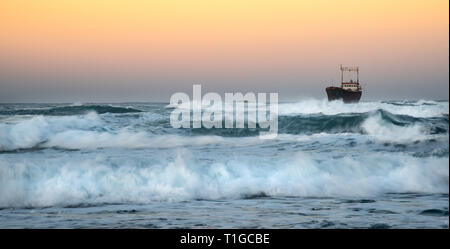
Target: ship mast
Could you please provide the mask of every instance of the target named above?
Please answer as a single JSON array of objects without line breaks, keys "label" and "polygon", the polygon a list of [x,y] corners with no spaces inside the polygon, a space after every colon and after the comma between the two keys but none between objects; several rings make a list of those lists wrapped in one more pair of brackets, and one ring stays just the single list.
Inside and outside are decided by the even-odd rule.
[{"label": "ship mast", "polygon": [[341,87],[342,87],[344,82],[343,77],[344,71],[351,72],[356,72],[357,74],[357,83],[359,86],[359,68],[358,66],[354,67],[343,67],[341,63],[340,67],[341,73]]}]

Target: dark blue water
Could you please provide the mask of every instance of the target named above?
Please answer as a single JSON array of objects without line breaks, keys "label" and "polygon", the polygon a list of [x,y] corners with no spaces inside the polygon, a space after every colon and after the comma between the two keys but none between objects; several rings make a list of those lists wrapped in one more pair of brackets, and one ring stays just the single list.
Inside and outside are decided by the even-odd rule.
[{"label": "dark blue water", "polygon": [[269,140],[259,139],[259,129],[175,129],[170,126],[169,117],[172,109],[161,103],[79,104],[0,104],[0,228],[448,228],[449,150],[449,101],[410,101],[366,102],[351,104],[321,100],[305,100],[300,102],[279,104],[279,130],[277,138]]}]

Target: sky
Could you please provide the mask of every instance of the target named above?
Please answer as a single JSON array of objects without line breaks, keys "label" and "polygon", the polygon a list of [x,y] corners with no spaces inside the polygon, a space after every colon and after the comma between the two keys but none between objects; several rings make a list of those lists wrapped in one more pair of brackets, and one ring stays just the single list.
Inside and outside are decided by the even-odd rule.
[{"label": "sky", "polygon": [[84,0],[0,0],[0,102],[100,102],[149,101],[168,102],[174,92],[185,92],[192,95],[192,84],[201,84],[203,92],[278,92],[280,100],[288,101],[309,98],[326,98],[325,87],[339,84],[339,65],[360,66],[360,79],[363,89],[363,101],[383,100],[430,99],[449,100],[449,0],[270,0]]}]

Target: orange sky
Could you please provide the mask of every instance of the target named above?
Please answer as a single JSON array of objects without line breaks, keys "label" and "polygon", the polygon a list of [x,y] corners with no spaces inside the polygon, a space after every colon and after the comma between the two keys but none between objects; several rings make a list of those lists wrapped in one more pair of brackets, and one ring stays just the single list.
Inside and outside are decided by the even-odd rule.
[{"label": "orange sky", "polygon": [[[391,77],[400,82],[413,82],[413,86],[419,86],[420,81],[439,75],[435,84],[448,89],[448,55],[449,3],[445,0],[340,0],[289,1],[199,0],[169,0],[165,1],[135,0],[1,0],[0,5],[0,72],[6,72],[10,81],[2,80],[0,84],[9,89],[18,84],[25,90],[29,84],[39,83],[17,79],[29,75],[53,75],[70,77],[85,76],[76,81],[59,81],[58,85],[75,83],[83,88],[92,83],[85,78],[97,79],[111,75],[120,75],[125,80],[140,75],[145,82],[135,83],[137,88],[143,85],[163,87],[169,85],[176,91],[179,86],[185,87],[199,81],[210,84],[211,89],[223,89],[224,80],[229,80],[230,86],[238,86],[238,80],[258,92],[258,82],[267,78],[279,80],[280,91],[311,82],[329,82],[332,77],[338,80],[338,64],[359,64],[362,68],[362,79],[375,82],[382,72],[386,78]],[[121,82],[97,83],[113,87]],[[417,72],[416,82],[410,77],[411,72]],[[262,83],[264,89],[270,88],[270,81]]]}]

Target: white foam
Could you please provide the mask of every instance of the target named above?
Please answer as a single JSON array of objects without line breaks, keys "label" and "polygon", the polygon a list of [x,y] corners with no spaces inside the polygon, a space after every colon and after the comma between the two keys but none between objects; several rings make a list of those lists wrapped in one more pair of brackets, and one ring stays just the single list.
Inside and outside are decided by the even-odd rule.
[{"label": "white foam", "polygon": [[239,198],[243,195],[256,194],[263,192],[271,196],[358,197],[374,196],[390,192],[448,193],[449,185],[449,158],[417,158],[401,153],[393,154],[388,157],[382,153],[369,153],[354,157],[348,157],[337,159],[317,154],[296,153],[287,158],[232,158],[220,157],[214,162],[206,163],[193,156],[188,150],[175,150],[173,159],[164,160],[160,158],[159,163],[143,158],[112,159],[104,156],[73,158],[73,155],[61,155],[56,158],[39,157],[30,159],[0,160],[0,207],[9,207],[68,205],[105,203],[147,203],[151,201],[176,201],[196,199],[208,199]]},{"label": "white foam", "polygon": [[398,142],[410,142],[423,140],[428,139],[435,136],[431,136],[425,133],[423,126],[418,124],[402,126],[398,126],[386,121],[382,118],[381,113],[377,112],[368,117],[363,123],[362,127],[365,132],[379,141]]},{"label": "white foam", "polygon": [[188,146],[201,146],[213,144],[222,144],[226,143],[225,138],[218,136],[199,136],[191,137],[175,135],[169,135],[151,136],[144,132],[135,132],[121,131],[117,133],[86,131],[66,131],[55,135],[42,145],[42,147],[55,147],[67,149],[86,149],[109,148],[130,148],[134,149],[141,148],[168,148]]},{"label": "white foam", "polygon": [[23,120],[19,119],[12,123],[0,123],[0,150],[9,150],[26,148],[30,148],[34,147],[40,143],[45,141],[56,133],[73,129],[89,129],[99,124],[100,120],[96,113],[93,112],[83,116],[74,116],[52,117],[37,116]]},{"label": "white foam", "polygon": [[[221,145],[230,146],[245,146],[262,144],[277,141],[291,141],[320,140],[327,136],[336,139],[343,136],[348,136],[348,133],[338,134],[317,133],[310,135],[299,134],[297,135],[281,134],[274,140],[262,140],[258,136],[248,137],[224,137],[213,135],[200,135],[196,136],[169,134],[155,135],[148,131],[141,131],[128,127],[117,129],[107,128],[108,124],[95,113],[80,116],[45,117],[39,116],[26,119],[18,119],[11,123],[0,123],[0,150],[7,150],[24,149],[36,147],[44,148],[83,149],[112,148],[171,148],[189,146]],[[398,126],[383,120],[380,112],[374,112],[362,123],[361,127],[371,139],[379,141],[400,142],[410,142],[446,136],[448,141],[448,134],[429,135],[420,124],[416,124],[408,126]],[[143,115],[144,121],[149,121]]]},{"label": "white foam", "polygon": [[[325,99],[320,100],[316,99],[307,99],[294,103],[280,103],[278,107],[279,111],[279,115],[311,114],[317,114],[334,115],[344,113],[364,113],[382,109],[394,114],[408,115],[415,117],[435,117],[442,116],[443,113],[448,113],[449,109],[449,102],[445,102],[425,101],[423,100],[406,105],[395,105],[390,103],[380,102],[362,102],[350,104],[346,104],[341,101],[329,101]],[[424,105],[425,102],[429,105]]]},{"label": "white foam", "polygon": [[76,107],[81,106],[85,105],[84,104],[83,102],[78,101],[76,102],[75,102],[69,105],[70,106]]}]

